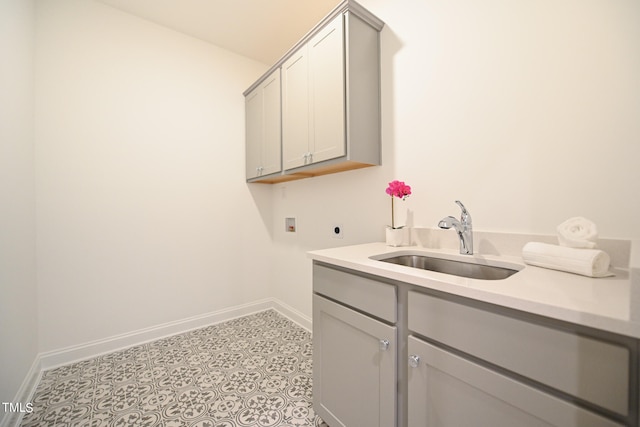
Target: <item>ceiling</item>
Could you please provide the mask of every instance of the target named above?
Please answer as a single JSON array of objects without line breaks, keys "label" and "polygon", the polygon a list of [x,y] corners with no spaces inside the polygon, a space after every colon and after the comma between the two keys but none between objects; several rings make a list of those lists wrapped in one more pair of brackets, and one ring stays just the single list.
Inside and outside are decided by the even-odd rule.
[{"label": "ceiling", "polygon": [[103,3],[139,17],[211,43],[271,66],[340,2],[337,0],[97,0]]}]

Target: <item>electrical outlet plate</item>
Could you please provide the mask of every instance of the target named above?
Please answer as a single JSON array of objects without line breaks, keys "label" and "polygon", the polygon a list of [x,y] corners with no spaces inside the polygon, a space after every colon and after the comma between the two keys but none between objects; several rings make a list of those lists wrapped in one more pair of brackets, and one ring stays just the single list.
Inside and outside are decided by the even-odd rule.
[{"label": "electrical outlet plate", "polygon": [[334,223],[332,227],[332,237],[340,239],[344,238],[343,237],[343,225]]},{"label": "electrical outlet plate", "polygon": [[285,232],[294,233],[296,232],[296,218],[294,217],[286,217],[285,220]]}]

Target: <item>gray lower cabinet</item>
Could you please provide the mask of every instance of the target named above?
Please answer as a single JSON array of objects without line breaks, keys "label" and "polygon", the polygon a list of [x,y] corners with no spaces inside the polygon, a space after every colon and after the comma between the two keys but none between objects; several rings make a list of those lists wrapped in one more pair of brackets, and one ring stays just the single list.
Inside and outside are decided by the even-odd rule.
[{"label": "gray lower cabinet", "polygon": [[313,402],[316,413],[332,427],[344,426],[353,427],[391,427],[396,425],[396,328],[317,295],[313,296],[313,355],[314,359],[313,382]]},{"label": "gray lower cabinet", "polygon": [[414,286],[316,262],[313,267],[314,410],[332,427],[380,426],[385,427],[530,427],[546,426],[567,427],[639,427],[640,371],[639,340]]},{"label": "gray lower cabinet", "polygon": [[[411,291],[408,297],[409,304],[408,325],[410,331],[496,366],[507,370],[543,386],[552,388],[572,399],[576,399],[623,417],[630,416],[631,350],[622,343],[616,343],[613,337],[602,336],[598,337],[586,335],[587,331],[577,333],[513,317],[430,295]],[[562,424],[580,426],[584,424]]]},{"label": "gray lower cabinet", "polygon": [[408,376],[408,427],[541,427],[546,426],[569,427],[613,427],[622,425],[493,371],[464,358],[444,350],[410,335],[408,342],[409,359]]}]

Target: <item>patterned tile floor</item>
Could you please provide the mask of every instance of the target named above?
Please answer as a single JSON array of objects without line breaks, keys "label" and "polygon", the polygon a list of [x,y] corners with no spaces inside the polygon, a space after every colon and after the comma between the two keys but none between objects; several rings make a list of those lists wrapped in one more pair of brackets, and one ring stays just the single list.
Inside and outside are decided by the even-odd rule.
[{"label": "patterned tile floor", "polygon": [[262,312],[54,369],[44,372],[32,401],[35,410],[24,417],[21,427],[84,426],[207,427],[265,426],[278,427],[326,426],[311,408],[312,380],[312,345],[310,333],[273,310]]}]

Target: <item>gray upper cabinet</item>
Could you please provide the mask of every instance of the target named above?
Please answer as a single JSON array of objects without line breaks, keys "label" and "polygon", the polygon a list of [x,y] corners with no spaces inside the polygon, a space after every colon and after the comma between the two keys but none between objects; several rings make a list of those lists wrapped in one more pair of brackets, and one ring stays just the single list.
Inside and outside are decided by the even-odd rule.
[{"label": "gray upper cabinet", "polygon": [[251,182],[275,183],[376,165],[380,165],[381,149],[380,126],[380,62],[379,33],[385,24],[353,0],[344,0],[260,79],[244,93],[249,106],[249,98],[277,69],[281,72],[281,102],[275,107],[281,115],[281,156],[282,172],[269,174],[257,164],[249,150],[254,148],[252,141],[259,125],[255,123],[259,116],[247,106],[247,180]]},{"label": "gray upper cabinet", "polygon": [[246,179],[250,179],[268,176],[275,173],[281,172],[281,112],[280,108],[281,96],[280,70],[276,69],[245,97],[246,127]]}]

